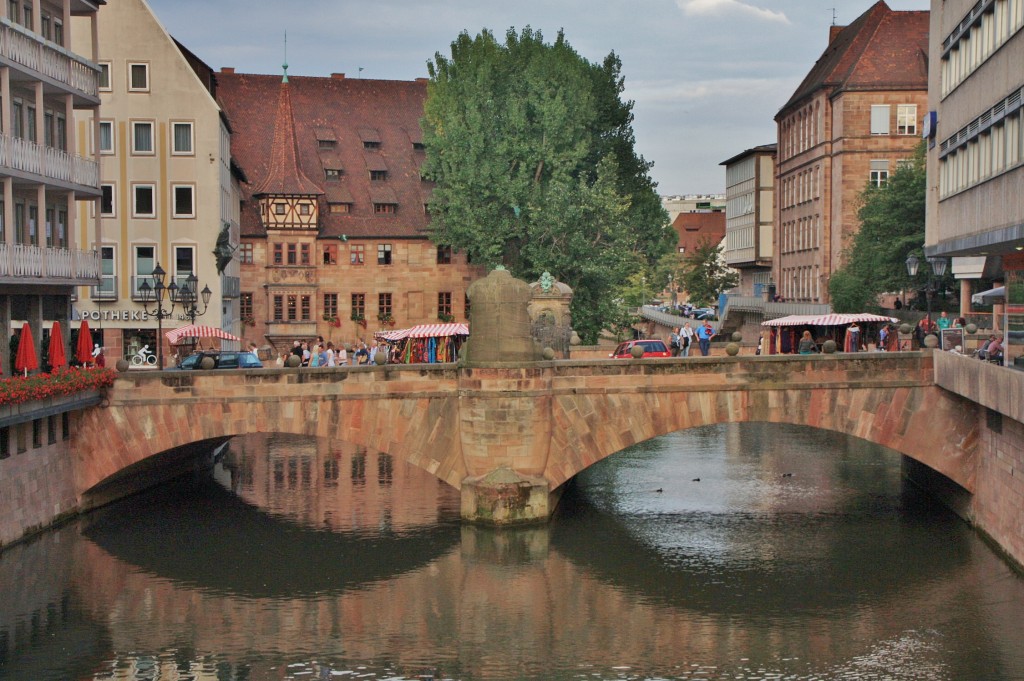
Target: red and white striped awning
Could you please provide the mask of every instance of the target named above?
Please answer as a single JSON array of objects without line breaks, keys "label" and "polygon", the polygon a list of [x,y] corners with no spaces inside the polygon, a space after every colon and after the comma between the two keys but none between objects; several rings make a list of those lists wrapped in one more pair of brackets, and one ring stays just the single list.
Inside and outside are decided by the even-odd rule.
[{"label": "red and white striped awning", "polygon": [[201,325],[188,325],[166,332],[165,335],[171,345],[177,344],[182,340],[186,338],[215,338],[223,340],[236,341],[241,341],[242,339],[216,327]]},{"label": "red and white striped awning", "polygon": [[443,323],[441,324],[428,324],[415,326],[407,329],[377,332],[373,335],[380,340],[395,341],[407,338],[422,338],[456,336],[460,335],[469,336],[469,329],[467,324],[457,323]]},{"label": "red and white striped awning", "polygon": [[778,327],[795,326],[841,326],[851,324],[856,322],[863,323],[880,322],[897,323],[899,319],[866,313],[857,314],[798,315],[792,315],[763,322],[762,326]]}]

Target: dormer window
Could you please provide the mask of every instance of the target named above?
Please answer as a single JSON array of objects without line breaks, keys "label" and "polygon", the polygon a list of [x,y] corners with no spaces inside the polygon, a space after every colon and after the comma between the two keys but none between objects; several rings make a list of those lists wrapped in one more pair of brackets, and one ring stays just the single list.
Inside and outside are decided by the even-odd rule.
[{"label": "dormer window", "polygon": [[318,148],[330,150],[336,147],[337,138],[332,129],[327,127],[318,127],[315,131],[316,138],[318,143]]},{"label": "dormer window", "polygon": [[388,175],[388,171],[384,170],[370,170],[370,181],[382,181],[387,180]]},{"label": "dormer window", "polygon": [[332,140],[318,140],[318,149],[334,149],[336,146],[336,141]]},{"label": "dormer window", "polygon": [[326,180],[339,180],[343,173],[342,169],[338,168],[325,168],[324,171]]},{"label": "dormer window", "polygon": [[381,138],[377,129],[371,128],[359,128],[358,133],[359,137],[363,144],[364,149],[379,149],[381,146]]},{"label": "dormer window", "polygon": [[381,145],[379,141],[364,141],[363,143],[364,149],[379,149]]},{"label": "dormer window", "polygon": [[413,142],[413,147],[414,151],[425,151],[425,145],[421,142]]},{"label": "dormer window", "polygon": [[375,214],[395,214],[397,211],[397,204],[389,203],[374,203],[373,206]]}]

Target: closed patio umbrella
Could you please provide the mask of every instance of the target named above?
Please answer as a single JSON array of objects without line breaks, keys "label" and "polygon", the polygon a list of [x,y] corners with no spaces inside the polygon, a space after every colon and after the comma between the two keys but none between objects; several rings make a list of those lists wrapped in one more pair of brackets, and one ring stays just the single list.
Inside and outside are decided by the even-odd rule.
[{"label": "closed patio umbrella", "polygon": [[87,320],[83,319],[80,328],[76,346],[75,357],[78,362],[85,367],[92,359],[92,338]]},{"label": "closed patio umbrella", "polygon": [[51,371],[67,364],[67,356],[65,351],[60,322],[55,321],[52,326],[50,336],[48,348],[48,358]]},{"label": "closed patio umbrella", "polygon": [[15,369],[27,376],[27,372],[38,368],[38,360],[30,327],[27,322],[22,327],[15,359]]}]

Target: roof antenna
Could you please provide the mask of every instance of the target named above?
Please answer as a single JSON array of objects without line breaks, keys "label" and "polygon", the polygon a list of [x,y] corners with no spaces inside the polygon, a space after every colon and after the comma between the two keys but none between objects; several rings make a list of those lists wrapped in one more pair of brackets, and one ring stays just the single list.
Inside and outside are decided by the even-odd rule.
[{"label": "roof antenna", "polygon": [[364,67],[360,67],[362,66],[358,67],[358,78],[362,79],[361,78],[361,74],[364,69]]},{"label": "roof antenna", "polygon": [[287,32],[285,29],[284,34],[284,62],[282,65],[284,74],[282,80],[283,84],[288,82],[287,68],[288,70],[287,57]]},{"label": "roof antenna", "polygon": [[833,7],[834,8],[827,8],[831,11],[832,15],[832,21],[831,25],[836,27],[837,15],[837,9]]}]

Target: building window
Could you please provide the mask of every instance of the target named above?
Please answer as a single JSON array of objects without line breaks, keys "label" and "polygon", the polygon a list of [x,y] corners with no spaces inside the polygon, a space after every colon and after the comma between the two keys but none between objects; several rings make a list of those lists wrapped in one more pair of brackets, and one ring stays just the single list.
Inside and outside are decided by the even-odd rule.
[{"label": "building window", "polygon": [[285,203],[281,202],[274,202],[274,213],[277,215],[285,215],[286,211],[286,207]]},{"label": "building window", "polygon": [[63,23],[55,19],[53,21],[53,34],[52,41],[63,47],[67,47],[64,42],[64,36]]},{"label": "building window", "polygon": [[132,149],[134,154],[154,154],[153,137],[153,123],[135,121],[132,125]]},{"label": "building window", "polygon": [[196,270],[195,265],[195,252],[193,246],[176,246],[174,249],[174,277],[173,281],[178,285],[179,289],[183,286],[187,284],[188,277],[195,274]]},{"label": "building window", "polygon": [[284,265],[284,247],[282,243],[273,243],[273,265]]},{"label": "building window", "polygon": [[338,316],[338,293],[323,293],[323,314],[325,318],[336,319]]},{"label": "building window", "polygon": [[151,287],[155,286],[155,279],[151,276],[156,263],[155,246],[139,245],[134,247],[135,259],[135,280],[133,284],[133,294],[138,295],[139,289],[143,282],[148,282]]},{"label": "building window", "polygon": [[872,105],[870,112],[870,133],[873,135],[886,135],[890,134],[890,105]]},{"label": "building window", "polygon": [[365,246],[360,244],[359,245],[350,245],[350,264],[360,266],[365,264]]},{"label": "building window", "polygon": [[347,214],[351,212],[351,203],[331,203],[329,205],[330,213],[335,214]]},{"label": "building window", "polygon": [[0,428],[0,460],[5,459],[10,457],[10,427],[6,426]]},{"label": "building window", "polygon": [[377,249],[377,265],[392,265],[392,244],[378,244]]},{"label": "building window", "polygon": [[897,135],[917,135],[917,126],[916,122],[917,116],[917,106],[912,104],[897,105]]},{"label": "building window", "polygon": [[464,294],[464,318],[469,320],[471,316],[471,303],[470,298],[468,294]]},{"label": "building window", "polygon": [[71,435],[70,420],[70,412],[64,412],[61,414],[62,420],[62,440],[66,441],[70,440]]},{"label": "building window", "polygon": [[194,193],[194,187],[191,185],[172,185],[173,203],[173,217],[178,218],[191,218],[195,217]]},{"label": "building window", "polygon": [[299,206],[299,215],[307,216],[311,214],[311,205],[308,203],[301,203]]},{"label": "building window", "polygon": [[284,297],[281,295],[273,295],[273,321],[283,321]]},{"label": "building window", "polygon": [[437,248],[436,263],[446,265],[452,263],[452,250],[451,246],[439,245]]},{"label": "building window", "polygon": [[298,265],[297,244],[293,243],[289,243],[287,246],[287,259],[286,261],[288,265]]},{"label": "building window", "polygon": [[302,243],[299,245],[300,251],[300,264],[306,266],[311,265],[311,245],[308,243]]},{"label": "building window", "polygon": [[325,168],[324,171],[326,180],[339,180],[342,174],[342,170],[338,168]]},{"label": "building window", "polygon": [[452,316],[452,292],[438,292],[438,317],[440,318]]},{"label": "building window", "polygon": [[251,242],[244,242],[239,245],[239,260],[241,264],[254,264],[254,244]]},{"label": "building window", "polygon": [[351,317],[354,319],[358,319],[365,318],[366,308],[366,293],[351,293]]},{"label": "building window", "polygon": [[869,180],[869,184],[874,187],[882,187],[887,183],[889,172],[889,162],[886,160],[872,160],[870,163],[871,166]]},{"label": "building window", "polygon": [[149,90],[149,65],[146,63],[128,63],[128,69],[129,83],[128,90],[135,92]]},{"label": "building window", "polygon": [[392,203],[373,203],[374,214],[392,214],[396,213],[397,209],[397,205]]},{"label": "building window", "polygon": [[370,181],[382,181],[387,180],[388,174],[387,170],[370,170]]},{"label": "building window", "polygon": [[239,307],[239,313],[242,320],[254,320],[254,294],[251,292],[240,292]]},{"label": "building window", "polygon": [[51,445],[57,443],[57,415],[51,415],[47,417],[47,444]]},{"label": "building window", "polygon": [[100,213],[102,217],[116,217],[115,206],[115,184],[101,184]]},{"label": "building window", "polygon": [[363,141],[364,149],[379,149],[382,144],[378,141]]},{"label": "building window", "polygon": [[323,265],[337,265],[338,261],[338,244],[324,244],[323,249]]},{"label": "building window", "polygon": [[92,298],[109,300],[116,298],[116,271],[115,246],[102,246],[98,249],[100,254],[100,282],[99,286],[93,289]]},{"label": "building window", "polygon": [[99,150],[101,154],[111,154],[115,153],[113,128],[113,121],[99,121]]},{"label": "building window", "polygon": [[380,293],[378,296],[378,317],[383,318],[392,316],[392,293]]},{"label": "building window", "polygon": [[133,217],[146,218],[152,218],[156,216],[155,205],[155,189],[154,185],[148,184],[137,184],[133,186]]},{"label": "building window", "polygon": [[34,449],[41,448],[43,444],[42,441],[42,419],[36,419],[32,421],[32,440]]},{"label": "building window", "polygon": [[193,154],[193,124],[190,122],[172,122],[172,153],[176,155],[189,155]]},{"label": "building window", "polygon": [[311,300],[311,295],[302,295],[300,298],[300,310],[301,320],[308,321],[312,319]]},{"label": "building window", "polygon": [[110,91],[112,88],[110,75],[111,75],[111,62],[99,62],[98,64],[100,68],[98,89],[101,91]]},{"label": "building window", "polygon": [[297,321],[299,309],[298,306],[298,294],[290,294],[286,296],[286,313],[288,321]]}]

